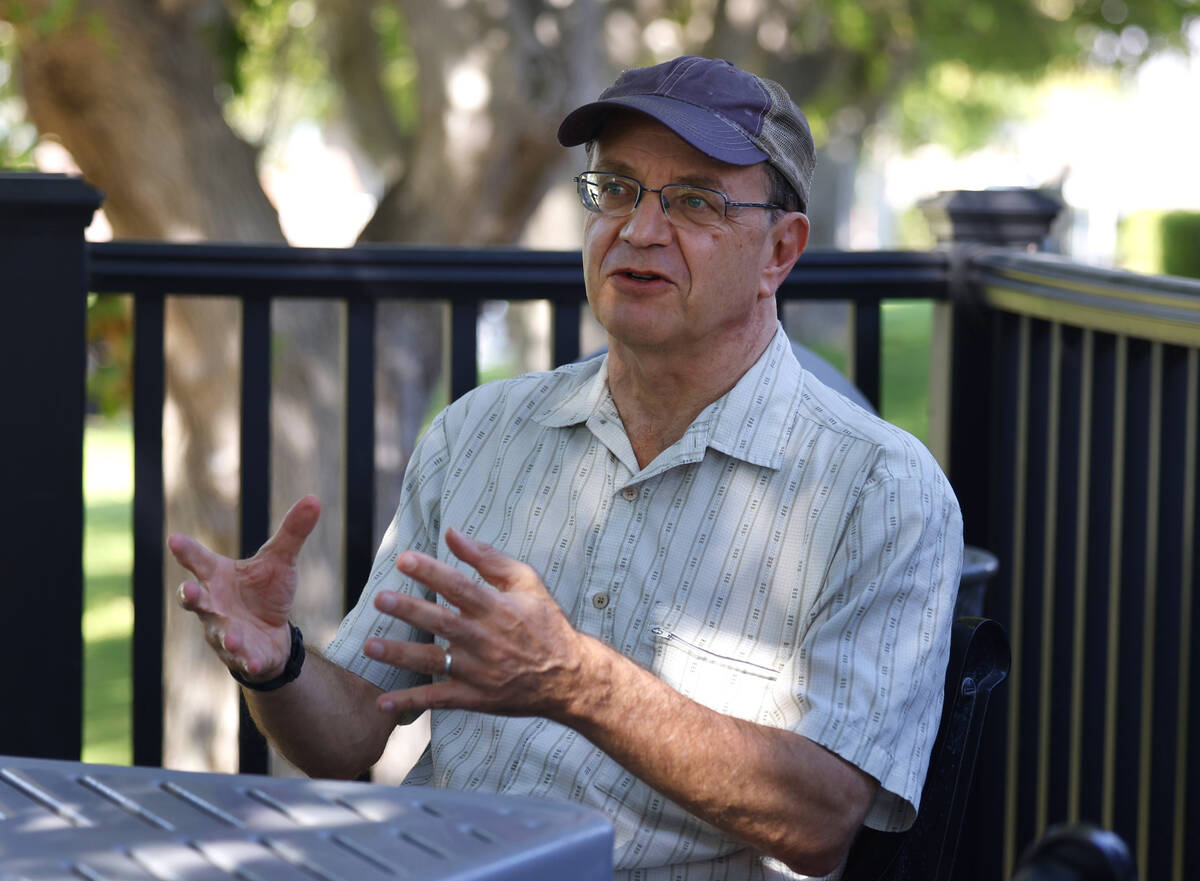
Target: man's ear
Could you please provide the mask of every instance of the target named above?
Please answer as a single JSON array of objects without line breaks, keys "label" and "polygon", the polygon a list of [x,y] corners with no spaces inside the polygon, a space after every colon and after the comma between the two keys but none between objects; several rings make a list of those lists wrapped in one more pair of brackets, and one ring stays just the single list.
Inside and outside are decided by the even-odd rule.
[{"label": "man's ear", "polygon": [[768,298],[774,295],[777,289],[787,277],[796,262],[807,246],[810,228],[809,221],[806,215],[800,212],[789,212],[776,221],[769,232],[767,241],[764,246],[771,248],[767,263],[762,272],[759,292],[760,298]]}]

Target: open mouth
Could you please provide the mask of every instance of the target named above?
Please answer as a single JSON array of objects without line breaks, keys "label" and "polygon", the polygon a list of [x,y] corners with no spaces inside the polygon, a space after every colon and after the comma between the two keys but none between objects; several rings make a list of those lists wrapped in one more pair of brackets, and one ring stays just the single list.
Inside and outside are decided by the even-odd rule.
[{"label": "open mouth", "polygon": [[643,273],[628,271],[623,274],[627,277],[637,281],[654,281],[662,279],[662,276],[651,273]]}]

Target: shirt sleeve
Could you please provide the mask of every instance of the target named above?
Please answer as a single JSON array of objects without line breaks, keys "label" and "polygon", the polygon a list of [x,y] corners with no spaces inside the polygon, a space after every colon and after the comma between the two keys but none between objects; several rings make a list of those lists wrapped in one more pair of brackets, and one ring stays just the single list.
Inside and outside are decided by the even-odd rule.
[{"label": "shirt sleeve", "polygon": [[906,830],[914,822],[933,743],[939,726],[954,609],[962,560],[962,527],[958,503],[940,471],[933,477],[887,477],[864,487],[828,569],[826,595],[811,617],[800,651],[797,698],[806,708],[796,731],[822,745],[880,781],[881,787],[866,817],[866,825],[888,831]]},{"label": "shirt sleeve", "polygon": [[434,602],[437,597],[422,585],[399,572],[395,566],[398,555],[405,550],[414,550],[438,557],[440,534],[440,497],[448,455],[445,413],[437,416],[416,446],[406,469],[399,505],[376,554],[370,576],[355,607],[346,615],[324,653],[326,658],[387,691],[403,689],[430,682],[430,676],[415,673],[373,660],[363,654],[363,645],[368,638],[425,642],[433,641],[430,634],[374,609],[374,597],[382,590],[406,592]]}]

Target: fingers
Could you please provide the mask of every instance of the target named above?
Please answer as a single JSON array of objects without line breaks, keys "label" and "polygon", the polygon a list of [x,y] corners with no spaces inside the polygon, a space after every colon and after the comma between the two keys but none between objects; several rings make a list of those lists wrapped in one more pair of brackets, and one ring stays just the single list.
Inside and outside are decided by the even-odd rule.
[{"label": "fingers", "polygon": [[267,541],[262,550],[280,556],[288,565],[293,564],[302,546],[314,528],[319,518],[321,504],[316,496],[308,495],[295,502],[284,517],[276,533]]},{"label": "fingers", "polygon": [[[442,677],[445,670],[446,651],[442,646],[430,643],[411,642],[370,638],[364,645],[364,653],[368,657],[392,666],[435,677]],[[460,658],[454,660],[455,667],[461,667]]]},{"label": "fingers", "polygon": [[227,628],[221,633],[220,644],[218,653],[229,667],[236,666],[249,676],[257,676],[269,667],[281,670],[287,659],[287,653],[280,658],[277,653],[268,655],[263,648],[253,649],[246,638],[247,634],[239,622],[229,622]]},{"label": "fingers", "polygon": [[291,639],[290,630],[286,637],[286,649],[282,645],[283,636],[269,637],[248,628],[244,623],[216,613],[210,613],[201,608],[202,603],[189,600],[187,605],[183,597],[192,595],[193,582],[185,582],[180,588],[181,605],[197,612],[203,626],[205,640],[227,668],[236,670],[245,675],[255,676],[267,669],[278,670],[285,664],[290,650]]},{"label": "fingers", "polygon": [[[396,563],[397,569],[439,594],[466,614],[480,613],[490,608],[492,600],[491,594],[457,568],[427,555],[407,550],[398,556]],[[448,547],[454,555],[478,571],[487,583],[504,592],[523,589],[544,590],[541,580],[531,567],[502,553],[489,545],[475,540],[450,527],[445,536]]]},{"label": "fingers", "polygon": [[[452,645],[453,661],[450,681],[444,680],[446,654],[439,646],[374,638],[364,642],[363,653],[379,662],[435,678],[433,684],[391,693],[380,699],[379,710],[399,718],[411,712],[432,708],[460,707],[506,714],[536,714],[565,705],[578,682],[580,639],[533,568],[451,528],[445,535],[448,549],[463,563],[446,563],[419,552],[405,551],[396,558],[397,569],[441,596],[447,602],[434,602],[404,591],[380,590],[374,597],[375,608],[416,628],[444,639]],[[461,564],[472,566],[488,583],[482,585]]]},{"label": "fingers", "polygon": [[208,592],[200,583],[193,581],[186,581],[180,584],[177,594],[179,605],[184,609],[190,612],[208,614],[214,612],[210,605]]},{"label": "fingers", "polygon": [[168,539],[168,548],[179,563],[203,581],[210,579],[216,571],[221,557],[217,554],[193,539],[183,534],[173,534]]},{"label": "fingers", "polygon": [[235,657],[244,642],[236,632],[231,628],[229,619],[215,611],[211,606],[209,592],[199,583],[192,581],[185,581],[178,587],[177,598],[180,606],[187,611],[196,613],[200,619],[204,629],[205,639],[228,666],[234,660],[239,668],[245,669],[245,661]]},{"label": "fingers", "polygon": [[541,584],[540,579],[531,567],[524,563],[506,555],[490,545],[478,541],[465,535],[454,528],[448,528],[445,534],[447,546],[457,557],[475,568],[488,583],[503,591],[530,587]]},{"label": "fingers", "polygon": [[403,690],[384,693],[377,698],[376,705],[380,712],[396,717],[399,721],[410,714],[422,712],[427,709],[440,709],[479,704],[480,696],[477,689],[456,680],[447,680]]},{"label": "fingers", "polygon": [[[482,613],[490,606],[488,591],[458,569],[424,554],[411,551],[400,553],[396,563],[397,569],[439,594],[452,604],[468,614]],[[390,608],[377,606],[381,611],[392,612]]]},{"label": "fingers", "polygon": [[[245,642],[237,628],[230,623],[219,635],[220,648],[230,655],[236,657],[245,647]],[[249,671],[249,664],[248,659],[240,658],[238,659],[249,672],[257,672],[257,670]]]},{"label": "fingers", "polygon": [[465,634],[462,617],[451,609],[407,594],[390,591],[381,591],[375,598],[375,607],[380,611],[401,619],[419,629],[450,639],[462,638]]}]

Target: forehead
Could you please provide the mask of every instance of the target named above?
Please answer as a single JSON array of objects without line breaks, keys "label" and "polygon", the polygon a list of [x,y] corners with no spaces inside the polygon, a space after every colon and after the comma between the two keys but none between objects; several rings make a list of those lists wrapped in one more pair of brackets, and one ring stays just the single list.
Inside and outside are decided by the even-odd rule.
[{"label": "forehead", "polygon": [[669,175],[672,180],[686,179],[694,183],[713,182],[761,181],[763,177],[762,165],[737,166],[714,159],[693,147],[664,125],[646,116],[635,113],[617,113],[607,121],[597,138],[591,158],[593,167],[599,170],[630,173],[634,176],[660,174]]}]

